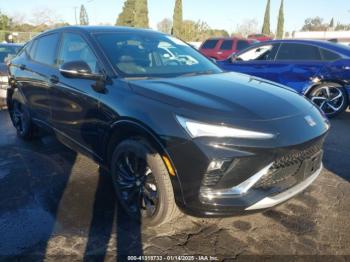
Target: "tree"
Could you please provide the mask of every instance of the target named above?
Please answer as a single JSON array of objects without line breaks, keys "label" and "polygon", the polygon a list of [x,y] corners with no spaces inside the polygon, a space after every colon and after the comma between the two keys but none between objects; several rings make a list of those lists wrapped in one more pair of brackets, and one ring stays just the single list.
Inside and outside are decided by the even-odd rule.
[{"label": "tree", "polygon": [[123,9],[121,13],[120,13],[116,22],[116,25],[123,26],[127,26],[134,27],[135,23],[134,18],[135,20],[135,14],[136,0],[126,0],[124,3]]},{"label": "tree", "polygon": [[166,18],[164,19],[157,24],[157,27],[158,31],[168,34],[171,34],[171,32],[173,24],[171,19]]},{"label": "tree", "polygon": [[329,26],[330,28],[334,28],[334,18],[332,18],[330,23]]},{"label": "tree", "polygon": [[342,24],[338,22],[334,29],[336,31],[349,31],[350,29],[350,24]]},{"label": "tree", "polygon": [[8,30],[10,26],[11,20],[8,16],[0,12],[0,30],[4,30],[2,31]]},{"label": "tree", "polygon": [[279,12],[278,21],[277,27],[276,38],[281,39],[283,38],[284,32],[284,0],[281,0],[281,4]]},{"label": "tree", "polygon": [[270,28],[270,0],[268,0],[265,12],[264,21],[262,29],[262,33],[268,35],[272,34],[271,33]]},{"label": "tree", "polygon": [[234,35],[239,35],[245,37],[246,37],[251,34],[256,34],[258,31],[258,21],[255,19],[247,19],[249,20],[244,20],[241,24],[237,25]]},{"label": "tree", "polygon": [[148,5],[147,0],[136,0],[135,14],[134,25],[135,27],[144,28],[149,28],[148,9]]},{"label": "tree", "polygon": [[324,23],[323,24],[323,19],[319,17],[315,17],[313,18],[309,18],[305,20],[304,25],[301,30],[304,31],[326,31],[329,25]]},{"label": "tree", "polygon": [[80,10],[80,25],[88,25],[89,23],[88,15],[84,5],[81,5]]},{"label": "tree", "polygon": [[173,25],[172,34],[178,37],[181,37],[182,35],[183,14],[182,9],[182,0],[176,0],[175,5],[173,17]]}]

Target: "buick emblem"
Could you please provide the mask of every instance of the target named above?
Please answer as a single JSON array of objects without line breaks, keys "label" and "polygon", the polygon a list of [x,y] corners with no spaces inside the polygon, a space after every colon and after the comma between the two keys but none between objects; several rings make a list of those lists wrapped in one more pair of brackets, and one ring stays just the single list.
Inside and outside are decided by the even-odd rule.
[{"label": "buick emblem", "polygon": [[305,116],[304,118],[308,124],[312,127],[316,126],[316,123],[312,117],[308,115],[309,116]]}]

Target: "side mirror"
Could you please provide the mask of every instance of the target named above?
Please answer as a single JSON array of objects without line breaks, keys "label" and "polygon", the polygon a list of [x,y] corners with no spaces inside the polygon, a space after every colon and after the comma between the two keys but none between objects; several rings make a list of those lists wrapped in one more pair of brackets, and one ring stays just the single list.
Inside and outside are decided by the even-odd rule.
[{"label": "side mirror", "polygon": [[68,78],[78,78],[82,79],[99,80],[103,80],[105,75],[101,74],[94,74],[88,64],[84,61],[70,61],[72,62],[67,62],[63,64],[59,70],[62,75]]}]

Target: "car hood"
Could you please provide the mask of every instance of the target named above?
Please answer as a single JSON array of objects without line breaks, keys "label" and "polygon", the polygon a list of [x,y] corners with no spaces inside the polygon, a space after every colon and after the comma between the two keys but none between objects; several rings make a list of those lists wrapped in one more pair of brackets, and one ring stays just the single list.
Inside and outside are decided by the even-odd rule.
[{"label": "car hood", "polygon": [[306,113],[314,106],[300,95],[278,84],[250,76],[238,73],[221,73],[219,74],[204,75],[162,79],[134,80],[130,81],[131,88],[137,93],[155,100],[172,105],[179,110],[183,109],[205,113],[210,115],[217,114],[224,116],[234,117],[235,119],[256,120],[261,121],[275,119],[286,118]]}]

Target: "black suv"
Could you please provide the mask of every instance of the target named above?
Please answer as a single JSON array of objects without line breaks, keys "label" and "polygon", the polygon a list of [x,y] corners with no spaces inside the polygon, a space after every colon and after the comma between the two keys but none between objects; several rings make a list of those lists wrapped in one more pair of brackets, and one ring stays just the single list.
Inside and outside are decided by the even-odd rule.
[{"label": "black suv", "polygon": [[[310,185],[320,173],[322,168],[322,145],[330,124],[315,106],[296,93],[280,85],[247,75],[223,72],[213,63],[185,43],[171,36],[148,30],[114,27],[66,27],[42,33],[27,44],[10,64],[10,86],[7,98],[10,115],[20,137],[27,139],[34,138],[40,129],[52,130],[57,138],[69,147],[89,156],[110,170],[117,197],[125,211],[132,217],[142,213],[142,222],[151,225],[161,224],[175,217],[180,210],[191,215],[204,217],[227,216],[269,208],[290,198]],[[163,49],[172,49],[173,56],[167,55]]]}]

